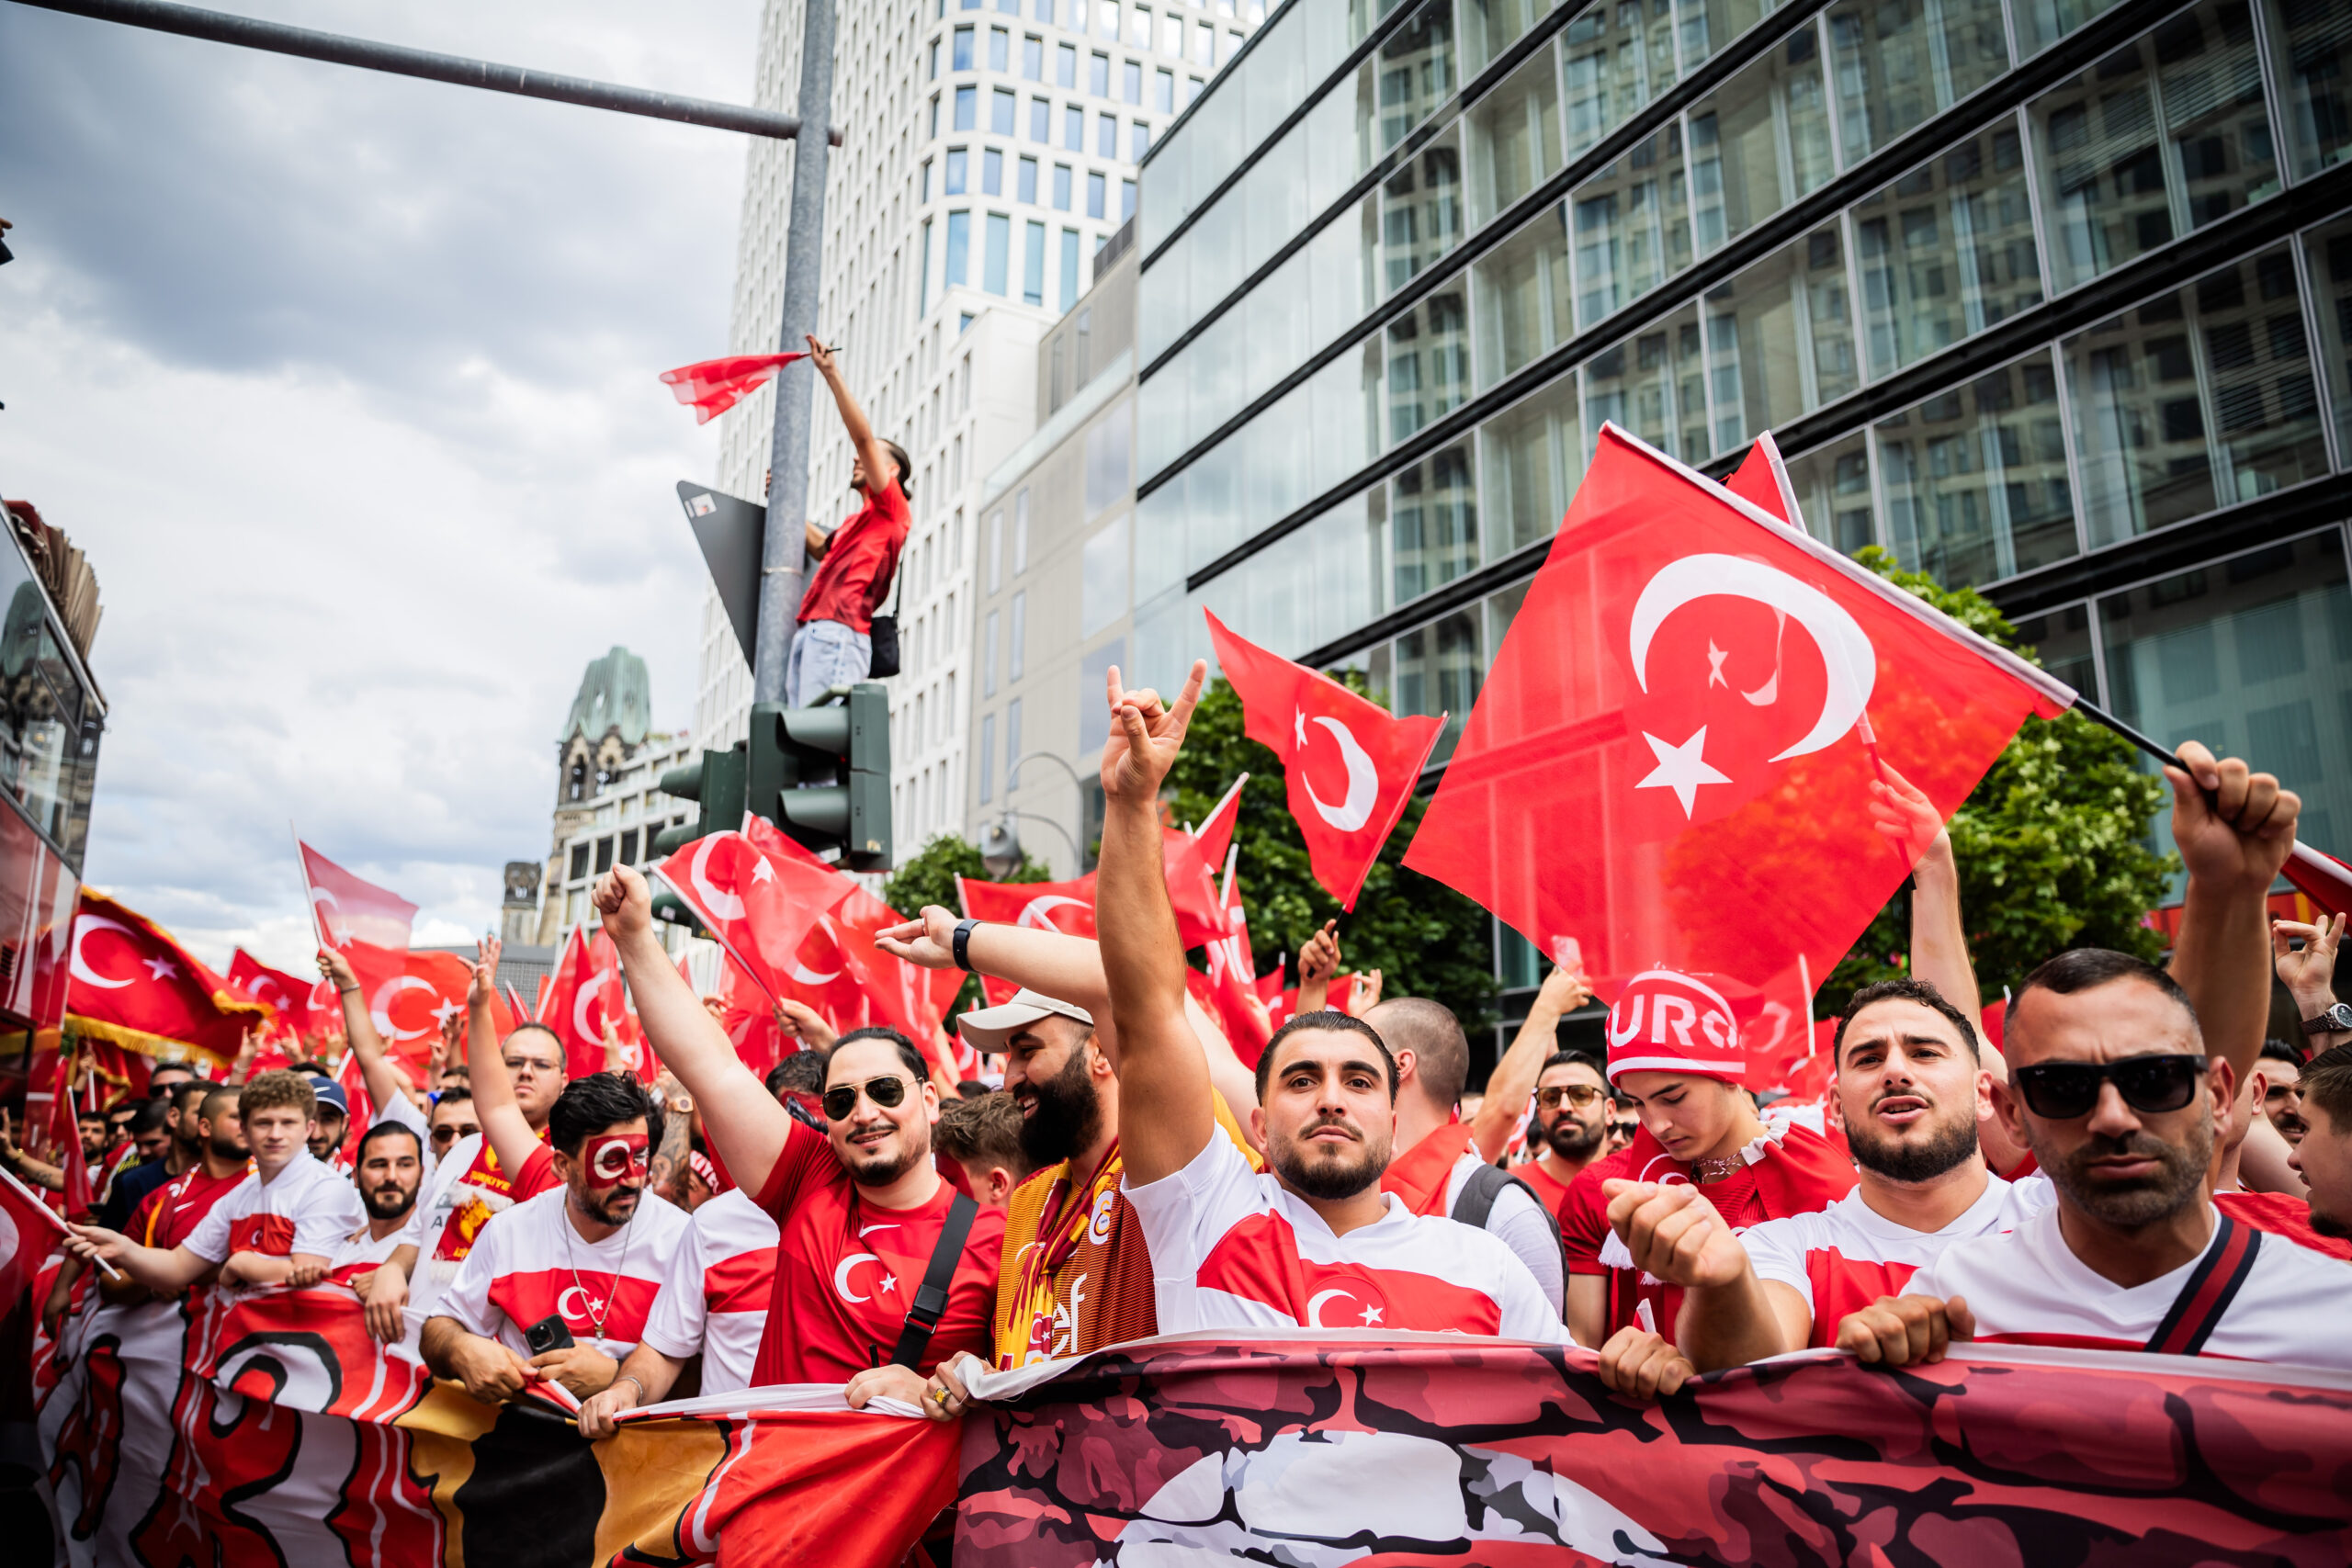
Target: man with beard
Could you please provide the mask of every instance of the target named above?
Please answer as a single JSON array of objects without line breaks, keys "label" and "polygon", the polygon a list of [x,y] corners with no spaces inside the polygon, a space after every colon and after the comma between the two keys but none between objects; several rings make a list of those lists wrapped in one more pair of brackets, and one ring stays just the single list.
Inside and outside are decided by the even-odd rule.
[{"label": "man with beard", "polygon": [[[248,1174],[249,1155],[238,1114],[239,1090],[234,1087],[199,1083],[184,1086],[175,1096],[184,1105],[183,1124],[192,1134],[192,1148],[185,1153],[182,1171],[151,1190],[132,1209],[122,1231],[145,1246],[167,1251],[187,1239],[214,1203],[237,1188]],[[155,1292],[126,1277],[116,1280],[101,1275],[96,1286],[103,1301],[126,1303],[164,1299],[177,1292]]]},{"label": "man with beard", "polygon": [[331,1077],[314,1076],[311,1086],[317,1109],[306,1141],[311,1157],[334,1168],[342,1169],[343,1146],[349,1124],[348,1100],[342,1086]]},{"label": "man with beard", "polygon": [[[329,1262],[328,1281],[350,1288],[362,1303],[368,1303],[374,1274],[402,1243],[424,1174],[425,1159],[423,1139],[406,1123],[389,1120],[377,1123],[360,1139],[353,1176],[367,1214],[367,1222],[348,1235]],[[405,1314],[389,1303],[368,1312],[369,1330],[386,1342],[401,1339],[406,1332]]]},{"label": "man with beard", "polygon": [[2309,1128],[2303,1111],[2302,1054],[2288,1043],[2275,1038],[2265,1040],[2252,1080],[2256,1105],[2290,1146],[2299,1145]]},{"label": "man with beard", "polygon": [[[647,1188],[649,1150],[659,1138],[664,1109],[627,1074],[605,1072],[570,1081],[550,1110],[549,1142],[556,1185],[500,1213],[486,1224],[422,1329],[421,1357],[436,1374],[459,1381],[475,1399],[491,1404],[514,1397],[531,1381],[557,1382],[582,1400],[606,1389],[639,1342],[658,1295],[671,1278],[688,1217]],[[543,1336],[560,1328],[558,1348],[536,1351],[527,1335],[537,1327]]]},{"label": "man with beard", "polygon": [[2014,1186],[1988,1171],[1976,1127],[1992,1088],[1971,1021],[1928,983],[1905,977],[1856,990],[1834,1036],[1835,1091],[1860,1179],[1855,1190],[1819,1211],[1765,1220],[1736,1234],[1698,1186],[1608,1181],[1610,1223],[1636,1266],[1683,1290],[1671,1346],[1657,1333],[1622,1333],[1603,1350],[1601,1372],[1615,1388],[1642,1396],[1675,1392],[1689,1376],[1806,1348],[1829,1346],[1847,1315],[1901,1292],[1915,1272],[1957,1241],[2007,1230],[2050,1201],[2046,1181]]},{"label": "man with beard", "polygon": [[1603,1156],[1610,1149],[1612,1103],[1600,1066],[1586,1053],[1557,1050],[1543,1061],[1535,1082],[1529,1140],[1540,1152],[1536,1159],[1513,1167],[1511,1172],[1528,1184],[1556,1221],[1571,1184],[1585,1167]]},{"label": "man with beard", "polygon": [[1121,1100],[1122,1190],[1135,1210],[1151,1253],[1159,1331],[1292,1327],[1445,1331],[1562,1343],[1570,1336],[1523,1263],[1495,1235],[1438,1217],[1417,1215],[1380,1186],[1396,1133],[1396,1064],[1377,1032],[1363,1021],[1329,1010],[1301,1015],[1276,1032],[1258,1060],[1253,1131],[1262,1136],[1272,1171],[1260,1174],[1216,1125],[1209,1068],[1187,1016],[1184,957],[1164,876],[1157,802],[1206,679],[1206,661],[1196,661],[1172,707],[1148,691],[1125,692],[1114,667],[1106,679],[1113,722],[1101,769],[1106,808],[1097,886],[1097,927],[1108,988]]}]

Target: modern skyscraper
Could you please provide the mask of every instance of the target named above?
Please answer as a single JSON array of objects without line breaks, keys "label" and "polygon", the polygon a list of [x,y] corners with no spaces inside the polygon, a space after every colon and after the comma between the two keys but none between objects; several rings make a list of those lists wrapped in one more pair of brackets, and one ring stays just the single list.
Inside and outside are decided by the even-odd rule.
[{"label": "modern skyscraper", "polygon": [[[1096,252],[1135,209],[1138,162],[1180,110],[1239,49],[1264,12],[1259,1],[921,0],[897,6],[843,5],[839,11],[833,116],[844,137],[830,164],[820,327],[877,429],[911,454],[914,524],[899,574],[902,672],[892,682],[894,826],[903,853],[963,823],[976,513],[982,478],[1032,430],[1037,342],[1092,282]],[[763,141],[749,154],[729,350],[751,353],[775,347],[785,268],[792,149]],[[706,597],[695,731],[713,746],[743,735],[751,677],[714,593]],[[723,416],[718,486],[745,498],[763,495],[773,396],[766,389]],[[770,0],[763,24],[756,102],[788,108],[797,95],[802,0]],[[854,511],[848,448],[827,397],[814,403],[810,512],[830,522]]]}]

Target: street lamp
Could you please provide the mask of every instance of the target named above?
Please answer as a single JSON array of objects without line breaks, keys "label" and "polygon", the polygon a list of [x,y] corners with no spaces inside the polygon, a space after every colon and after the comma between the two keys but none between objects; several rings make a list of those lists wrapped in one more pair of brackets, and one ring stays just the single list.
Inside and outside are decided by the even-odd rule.
[{"label": "street lamp", "polygon": [[1016,818],[1044,823],[1063,837],[1071,851],[1074,863],[1080,858],[1075,841],[1062,826],[1052,818],[1034,814],[1007,809],[998,820],[984,825],[979,837],[979,848],[984,868],[1000,880],[1012,874],[1019,869],[1024,853],[1012,820]]}]

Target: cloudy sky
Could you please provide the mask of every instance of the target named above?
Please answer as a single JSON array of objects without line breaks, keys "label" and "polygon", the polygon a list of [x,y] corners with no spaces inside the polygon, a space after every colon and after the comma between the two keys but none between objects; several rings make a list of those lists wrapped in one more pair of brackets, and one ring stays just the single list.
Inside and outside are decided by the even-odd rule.
[{"label": "cloudy sky", "polygon": [[[220,964],[235,943],[292,968],[311,951],[288,823],[325,852],[421,904],[418,941],[459,942],[494,924],[502,863],[547,852],[557,735],[585,662],[617,642],[647,659],[660,727],[691,723],[702,567],[672,492],[676,479],[710,477],[718,426],[697,428],[654,378],[662,368],[723,352],[745,150],[735,135],[292,60],[0,5],[0,206],[17,260],[0,270],[0,493],[32,500],[91,557],[106,607],[92,661],[110,704],[85,874]],[[422,0],[394,8],[334,0],[236,0],[232,9],[317,28],[734,102],[750,99],[758,0],[513,0],[494,7]]]}]

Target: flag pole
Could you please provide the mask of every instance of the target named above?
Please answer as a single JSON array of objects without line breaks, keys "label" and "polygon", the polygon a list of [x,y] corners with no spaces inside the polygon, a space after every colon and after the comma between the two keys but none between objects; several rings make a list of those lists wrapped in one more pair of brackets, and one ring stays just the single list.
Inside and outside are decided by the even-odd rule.
[{"label": "flag pole", "polygon": [[330,941],[320,919],[314,890],[308,874],[307,861],[302,852],[302,845],[296,824],[288,818],[289,837],[297,852],[298,873],[304,887],[306,903],[312,919],[314,932],[318,937],[322,947],[331,947],[335,945]]},{"label": "flag pole", "polygon": [[2146,734],[2088,701],[2078,697],[2074,708],[2086,717],[2108,728],[2163,765],[2179,766],[2178,758]]}]

